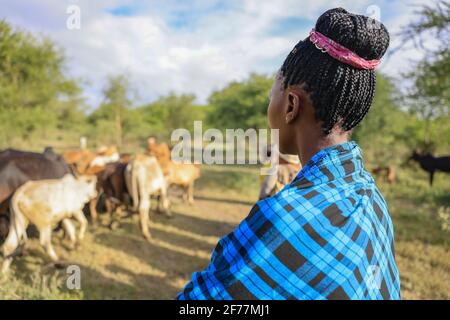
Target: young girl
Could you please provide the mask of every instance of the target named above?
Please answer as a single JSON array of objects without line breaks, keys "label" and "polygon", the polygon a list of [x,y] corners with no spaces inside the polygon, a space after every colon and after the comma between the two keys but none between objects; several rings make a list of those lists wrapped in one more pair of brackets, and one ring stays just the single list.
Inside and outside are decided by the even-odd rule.
[{"label": "young girl", "polygon": [[220,240],[212,255],[211,264],[203,271],[197,272],[179,295],[178,299],[400,299],[400,282],[394,254],[394,239],[392,222],[385,202],[371,175],[364,168],[360,149],[355,142],[349,142],[349,134],[368,112],[375,90],[375,69],[389,44],[389,35],[384,25],[365,16],[353,14],[339,8],[327,11],[321,16],[307,38],[297,44],[287,57],[278,73],[272,88],[268,116],[270,126],[279,130],[279,148],[281,153],[298,155],[303,167],[294,180],[274,196],[257,202],[246,219],[229,235]]}]

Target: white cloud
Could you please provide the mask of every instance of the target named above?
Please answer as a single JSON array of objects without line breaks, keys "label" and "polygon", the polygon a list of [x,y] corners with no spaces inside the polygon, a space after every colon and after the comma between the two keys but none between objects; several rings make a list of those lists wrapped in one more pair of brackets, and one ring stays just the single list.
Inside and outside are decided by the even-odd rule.
[{"label": "white cloud", "polygon": [[[59,1],[55,0],[37,1],[0,0],[2,11],[0,17],[5,17],[13,23],[48,35],[64,48],[68,58],[68,70],[70,74],[87,80],[86,93],[90,104],[95,106],[100,102],[102,89],[107,75],[127,73],[144,101],[149,101],[172,91],[196,94],[200,102],[205,102],[211,91],[222,87],[230,81],[243,79],[251,72],[274,72],[282,62],[283,57],[299,39],[304,38],[312,26],[305,25],[299,26],[299,32],[273,35],[266,32],[277,19],[289,17],[299,17],[314,21],[320,13],[329,8],[339,6],[361,13],[373,2],[379,3],[383,10],[395,10],[397,15],[387,14],[387,20],[381,19],[394,34],[399,26],[411,18],[411,9],[404,2],[378,1],[307,1],[289,0],[283,1],[239,0],[225,1],[225,8],[211,9],[219,3],[202,0],[196,0],[188,6],[182,2],[172,1],[151,2],[145,7],[140,6],[137,16],[115,16],[107,12],[111,8],[136,5],[135,1],[104,0],[100,1],[76,0]],[[81,9],[81,30],[66,30],[66,7],[71,4],[79,5]],[[176,28],[169,23],[171,13],[183,12],[188,15],[190,11],[199,13],[184,27]],[[381,69],[394,76],[407,64],[400,54],[391,58]],[[417,50],[410,50],[410,55],[418,56]],[[393,42],[399,41],[394,37]]]}]

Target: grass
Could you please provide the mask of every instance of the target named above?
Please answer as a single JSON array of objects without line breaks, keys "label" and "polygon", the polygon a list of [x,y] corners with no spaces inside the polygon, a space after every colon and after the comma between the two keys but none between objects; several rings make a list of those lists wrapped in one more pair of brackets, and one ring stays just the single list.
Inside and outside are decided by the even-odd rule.
[{"label": "grass", "polygon": [[[153,212],[151,219],[151,231],[154,239],[149,243],[141,237],[136,216],[124,219],[120,229],[112,231],[106,227],[109,218],[101,216],[103,225],[89,231],[80,248],[74,251],[67,250],[67,241],[58,232],[54,237],[55,247],[61,258],[81,267],[81,290],[69,290],[65,284],[67,277],[65,270],[48,266],[48,260],[36,239],[31,239],[24,255],[13,262],[11,275],[0,279],[0,298],[7,299],[172,299],[190,278],[192,273],[203,268],[208,264],[211,252],[220,238],[232,230],[248,213],[257,196],[259,183],[258,169],[254,167],[232,166],[202,166],[202,176],[196,186],[196,203],[189,207],[175,198],[173,205],[174,218],[168,219]],[[388,202],[394,223],[396,239],[396,257],[401,276],[403,299],[450,299],[450,233],[442,229],[438,214],[439,207],[450,207],[450,186],[447,175],[437,173],[435,186],[428,188],[426,175],[417,170],[405,169],[399,171],[399,182],[392,187],[380,181],[379,185]]]},{"label": "grass", "polygon": [[439,208],[450,207],[450,185],[447,174],[437,173],[433,188],[428,185],[427,175],[418,169],[411,169],[399,171],[399,182],[394,186],[385,185],[381,183],[380,186],[388,202],[394,224],[395,234],[395,252],[401,278],[402,298],[407,299],[450,299],[450,232],[443,229],[438,214]]}]

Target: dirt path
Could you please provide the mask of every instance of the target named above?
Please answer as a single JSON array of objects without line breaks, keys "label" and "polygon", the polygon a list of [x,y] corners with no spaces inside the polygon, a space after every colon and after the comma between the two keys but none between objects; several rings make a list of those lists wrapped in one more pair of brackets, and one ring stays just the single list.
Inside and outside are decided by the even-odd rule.
[{"label": "dirt path", "polygon": [[[67,298],[98,299],[173,299],[191,277],[192,272],[200,270],[207,266],[213,249],[220,238],[230,232],[248,213],[257,196],[259,180],[257,168],[230,167],[206,167],[202,169],[202,177],[196,185],[196,203],[189,207],[175,198],[172,209],[174,216],[172,220],[152,212],[150,228],[153,238],[150,243],[141,238],[136,215],[123,220],[120,229],[110,230],[107,226],[110,218],[102,214],[103,225],[95,229],[90,228],[81,247],[74,251],[67,250],[67,241],[62,238],[62,234],[55,234],[54,239],[55,248],[62,259],[81,267],[81,290],[70,291],[66,289],[65,282],[67,276],[65,269],[57,270],[52,267],[45,267],[49,261],[36,239],[30,239],[25,254],[14,261],[12,277],[6,280],[0,279],[0,298],[18,299]],[[444,177],[439,177],[433,189],[428,188],[426,177],[421,179],[408,175],[396,186],[380,185],[387,199],[394,223],[396,238],[396,255],[402,282],[402,297],[408,299],[448,299],[450,295],[450,273],[449,234],[441,230],[440,224],[436,216],[436,208],[450,205],[450,187]]]},{"label": "dirt path", "polygon": [[[95,229],[91,227],[80,248],[72,252],[67,249],[67,241],[62,238],[62,234],[55,234],[53,241],[61,259],[77,265],[81,268],[81,291],[73,293],[75,298],[98,299],[173,299],[190,278],[192,273],[206,267],[210,259],[212,251],[220,238],[231,231],[249,213],[255,195],[250,192],[238,192],[226,184],[234,183],[220,168],[206,171],[196,190],[196,200],[193,206],[186,205],[177,198],[173,199],[172,210],[174,217],[169,219],[152,211],[150,227],[152,239],[149,243],[141,237],[137,214],[122,220],[120,228],[111,231],[107,226],[109,220],[106,215],[101,215],[102,225]],[[13,262],[13,268],[17,277],[25,283],[29,283],[29,275],[37,272],[42,274],[42,266],[48,264],[48,259],[39,245],[37,239],[31,239],[27,245],[26,254]],[[240,177],[247,174],[250,181],[257,183],[257,174],[256,170],[244,171],[236,169],[231,171],[231,176]],[[54,271],[64,280],[64,270]],[[221,186],[212,187],[217,181]]]}]

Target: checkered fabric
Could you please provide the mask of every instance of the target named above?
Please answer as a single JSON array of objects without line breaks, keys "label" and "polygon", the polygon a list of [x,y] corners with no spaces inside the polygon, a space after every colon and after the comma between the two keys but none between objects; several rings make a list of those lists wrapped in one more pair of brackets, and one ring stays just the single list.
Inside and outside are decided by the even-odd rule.
[{"label": "checkered fabric", "polygon": [[400,281],[394,254],[394,240],[393,227],[386,203],[370,174],[364,169],[360,149],[355,142],[347,142],[320,151],[310,160],[293,181],[273,197],[260,201],[252,208],[250,213],[233,232],[221,239],[213,252],[210,264],[204,271],[194,273],[192,279],[178,296],[177,299],[400,299]]}]

